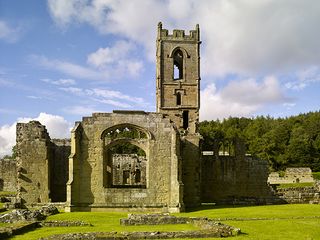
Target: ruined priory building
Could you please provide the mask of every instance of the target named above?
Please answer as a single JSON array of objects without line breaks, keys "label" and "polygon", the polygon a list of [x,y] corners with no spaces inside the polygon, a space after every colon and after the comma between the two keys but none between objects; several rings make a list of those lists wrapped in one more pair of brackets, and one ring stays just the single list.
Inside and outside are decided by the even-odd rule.
[{"label": "ruined priory building", "polygon": [[114,111],[110,113],[94,113],[89,117],[83,117],[81,121],[75,123],[70,140],[51,140],[44,126],[36,121],[17,124],[17,144],[18,198],[22,205],[26,206],[51,202],[66,202],[66,211],[89,211],[135,209],[139,210],[179,212],[188,207],[198,206],[201,202],[224,201],[234,200],[236,193],[240,188],[240,197],[265,198],[268,194],[266,190],[267,164],[263,161],[246,159],[244,155],[225,158],[214,156],[201,157],[200,145],[201,137],[198,131],[200,100],[200,31],[198,26],[187,34],[182,30],[174,30],[170,34],[159,22],[157,35],[156,70],[156,112],[132,111]]}]

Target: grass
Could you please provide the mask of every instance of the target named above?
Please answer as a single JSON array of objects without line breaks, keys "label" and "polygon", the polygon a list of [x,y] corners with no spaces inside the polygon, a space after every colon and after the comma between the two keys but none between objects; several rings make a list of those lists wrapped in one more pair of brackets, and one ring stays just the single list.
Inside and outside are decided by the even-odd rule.
[{"label": "grass", "polygon": [[[223,223],[228,224],[241,229],[243,233],[237,237],[229,238],[234,240],[251,239],[265,240],[274,239],[288,239],[293,240],[310,239],[320,239],[320,205],[296,204],[290,205],[254,206],[251,207],[207,206],[184,213],[174,214],[178,216],[199,217],[207,217],[217,219],[230,219],[221,221]],[[30,240],[57,234],[76,232],[98,232],[115,231],[119,232],[126,231],[170,231],[193,230],[197,229],[195,226],[186,224],[176,225],[140,226],[119,226],[119,219],[127,216],[127,213],[109,213],[105,212],[99,213],[85,212],[76,212],[74,213],[63,213],[49,217],[47,220],[56,220],[83,221],[91,223],[93,226],[73,227],[48,227],[40,228],[22,235],[17,236],[12,239],[26,239]],[[263,218],[263,220],[253,220],[253,218]]]},{"label": "grass", "polygon": [[294,183],[280,184],[276,187],[279,189],[290,188],[296,188],[311,187],[315,184],[311,182],[312,183]]},{"label": "grass", "polygon": [[0,197],[11,196],[15,196],[16,194],[16,192],[6,191],[0,191]]},{"label": "grass", "polygon": [[320,180],[320,172],[313,172],[312,174],[314,179]]},{"label": "grass", "polygon": [[199,229],[193,225],[189,224],[169,225],[147,226],[121,226],[119,223],[120,218],[124,218],[127,217],[127,213],[116,213],[100,212],[96,213],[90,212],[74,212],[72,213],[63,213],[51,216],[47,218],[48,221],[52,220],[69,221],[83,221],[91,224],[93,226],[71,227],[46,227],[40,228],[28,233],[14,237],[13,239],[23,239],[27,240],[37,239],[41,237],[45,237],[56,234],[70,233],[85,232],[109,232],[114,231],[118,232],[147,231],[171,231],[194,230]]}]

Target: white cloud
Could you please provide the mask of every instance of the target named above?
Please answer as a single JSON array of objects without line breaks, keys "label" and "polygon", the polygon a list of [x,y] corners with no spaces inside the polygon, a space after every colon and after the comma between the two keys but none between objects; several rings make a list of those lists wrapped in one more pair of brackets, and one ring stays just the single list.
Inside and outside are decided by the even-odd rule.
[{"label": "white cloud", "polygon": [[105,67],[105,65],[110,64],[115,62],[119,59],[125,59],[127,58],[130,51],[132,49],[135,47],[134,44],[126,41],[120,40],[113,47],[99,48],[96,52],[92,53],[88,56],[87,62],[92,65],[96,67]]},{"label": "white cloud", "polygon": [[73,79],[60,79],[56,80],[46,79],[41,79],[41,81],[55,85],[61,86],[65,86],[76,85],[76,81]]},{"label": "white cloud", "polygon": [[10,43],[14,43],[15,42],[19,39],[20,35],[20,28],[14,28],[10,26],[4,21],[0,20],[0,40],[3,40]]},{"label": "white cloud", "polygon": [[[117,107],[124,108],[133,108],[133,104],[135,106],[143,106],[148,103],[145,103],[144,99],[137,97],[130,96],[121,92],[113,90],[93,88],[94,89],[85,89],[72,87],[69,87],[65,88],[60,88],[60,90],[79,96],[84,97],[93,101],[110,105]],[[93,112],[91,107],[87,108],[87,107],[82,108],[76,107],[77,108],[72,107],[74,108],[68,108],[67,110],[68,112],[77,114],[83,110],[84,113]]]},{"label": "white cloud", "polygon": [[88,106],[90,107],[84,106],[73,106],[71,107],[67,107],[63,109],[66,113],[82,116],[86,116],[90,115],[95,112],[105,112],[101,110],[99,110],[94,107]]},{"label": "white cloud", "polygon": [[22,117],[24,118],[18,118],[17,121],[10,125],[4,125],[0,127],[0,157],[3,157],[4,155],[11,154],[12,147],[15,145],[16,139],[16,123],[19,122],[26,123],[32,120],[38,121],[43,125],[45,125],[51,138],[69,138],[70,134],[71,124],[66,121],[63,117],[55,115],[44,113],[40,113],[38,117],[34,118]]},{"label": "white cloud", "polygon": [[320,82],[320,68],[317,66],[311,66],[309,67],[301,70],[295,73],[292,77],[294,79],[292,82],[292,80],[286,83],[285,85],[288,89],[297,90],[301,90],[305,88],[313,83]]},{"label": "white cloud", "polygon": [[258,83],[255,79],[250,79],[239,81],[233,81],[228,84],[221,92],[221,97],[225,100],[247,104],[260,104],[276,102],[280,102],[284,100],[283,92],[282,93],[277,79],[273,76],[269,76],[264,79],[262,83]]},{"label": "white cloud", "polygon": [[30,96],[27,96],[27,98],[37,100],[38,99],[42,99],[42,97],[32,95],[28,95]]},{"label": "white cloud", "polygon": [[122,102],[113,100],[111,99],[97,99],[95,100],[101,103],[103,103],[117,107],[124,108],[133,108],[133,106],[127,103]]},{"label": "white cloud", "polygon": [[61,72],[69,76],[82,79],[97,80],[101,81],[102,80],[110,80],[108,72],[100,71],[79,65],[66,61],[54,59],[49,59],[43,56],[33,55],[30,58],[31,62],[51,70],[53,70]]},{"label": "white cloud", "polygon": [[[72,77],[83,79],[105,81],[110,81],[123,78],[128,76],[137,77],[144,70],[142,61],[130,56],[135,54],[136,46],[130,42],[119,40],[121,41],[116,42],[114,46],[104,48],[100,48],[87,56],[87,63],[89,64],[84,66],[63,60],[53,59],[49,59],[44,56],[34,55],[30,56],[30,60],[32,63],[48,69],[57,71]],[[46,79],[42,79],[42,81],[56,85],[75,85],[75,81],[72,79],[62,79],[56,80]]]},{"label": "white cloud", "polygon": [[112,47],[100,48],[95,52],[88,55],[87,62],[90,65],[99,69],[108,69],[114,75],[118,75],[122,76],[129,73],[130,76],[136,76],[143,71],[143,65],[142,61],[135,59],[130,56],[136,50],[136,46],[131,42],[121,40],[117,42]]},{"label": "white cloud", "polygon": [[15,144],[15,139],[16,139],[15,135],[16,131],[16,123],[15,123],[11,125],[4,125],[0,127],[0,158],[4,156],[5,155],[10,155],[11,153],[12,148]]},{"label": "white cloud", "polygon": [[235,82],[236,81],[231,82],[224,88],[219,91],[217,91],[215,84],[209,84],[201,93],[201,101],[206,103],[201,105],[200,114],[201,120],[222,119],[230,116],[239,117],[251,117],[260,109],[269,104],[275,103],[276,104],[290,101],[282,93],[276,78],[272,77],[266,77],[261,84],[253,79],[244,80]]},{"label": "white cloud", "polygon": [[170,0],[166,1],[148,0],[135,1],[117,0],[95,0],[89,1],[71,0],[67,1],[61,0],[48,0],[48,6],[53,19],[61,26],[66,26],[73,23],[88,23],[102,33],[110,34],[118,34],[145,46],[146,52],[150,59],[154,60],[155,45],[153,40],[156,34],[155,28],[158,21],[163,21],[165,28],[171,29],[177,27],[183,29],[194,28],[195,23],[199,23],[203,42],[202,51],[202,74],[207,75],[216,75],[223,76],[229,73],[249,75],[256,74],[263,74],[267,75],[290,71],[294,68],[301,68],[320,63],[320,47],[318,43],[320,32],[316,30],[320,19],[320,1],[308,1],[308,3],[298,0],[265,0],[259,1],[239,0],[235,1],[217,0]]},{"label": "white cloud", "polygon": [[59,89],[72,94],[79,96],[83,96],[84,94],[83,89],[76,87],[66,87],[64,88],[59,88]]},{"label": "white cloud", "polygon": [[122,93],[118,91],[104,89],[100,89],[94,88],[96,89],[90,89],[86,90],[86,92],[88,95],[100,97],[107,98],[114,98],[124,100],[135,103],[140,104],[141,104],[145,101],[141,98],[133,97]]}]

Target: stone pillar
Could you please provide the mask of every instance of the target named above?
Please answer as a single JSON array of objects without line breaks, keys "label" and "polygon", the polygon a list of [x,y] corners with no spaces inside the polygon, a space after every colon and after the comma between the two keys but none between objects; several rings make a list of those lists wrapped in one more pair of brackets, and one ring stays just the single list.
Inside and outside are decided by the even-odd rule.
[{"label": "stone pillar", "polygon": [[69,159],[69,175],[67,185],[67,202],[65,210],[66,212],[70,212],[74,210],[79,200],[79,195],[80,193],[78,177],[79,173],[79,159],[81,155],[81,152],[79,151],[79,147],[81,136],[81,123],[77,122],[71,132],[71,153]]},{"label": "stone pillar", "polygon": [[46,203],[50,202],[50,170],[51,144],[49,135],[47,132],[46,128],[37,121],[31,121],[28,123],[17,123],[16,130],[17,160],[18,182],[18,200],[19,198],[23,207],[37,203]]}]

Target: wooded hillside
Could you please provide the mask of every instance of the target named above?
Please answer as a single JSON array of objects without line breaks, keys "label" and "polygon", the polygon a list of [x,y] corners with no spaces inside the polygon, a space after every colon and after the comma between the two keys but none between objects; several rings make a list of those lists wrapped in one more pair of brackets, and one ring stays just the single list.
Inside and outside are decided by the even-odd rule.
[{"label": "wooded hillside", "polygon": [[222,121],[205,121],[200,123],[200,133],[204,138],[202,150],[212,150],[215,144],[221,145],[223,143],[227,143],[232,145],[237,138],[244,140],[246,144],[247,152],[248,153],[269,161],[271,170],[282,170],[288,167],[310,167],[314,171],[320,171],[320,112],[311,112],[306,114],[285,118],[280,118],[276,119],[269,117],[257,117],[253,119],[249,118],[229,118]]}]

